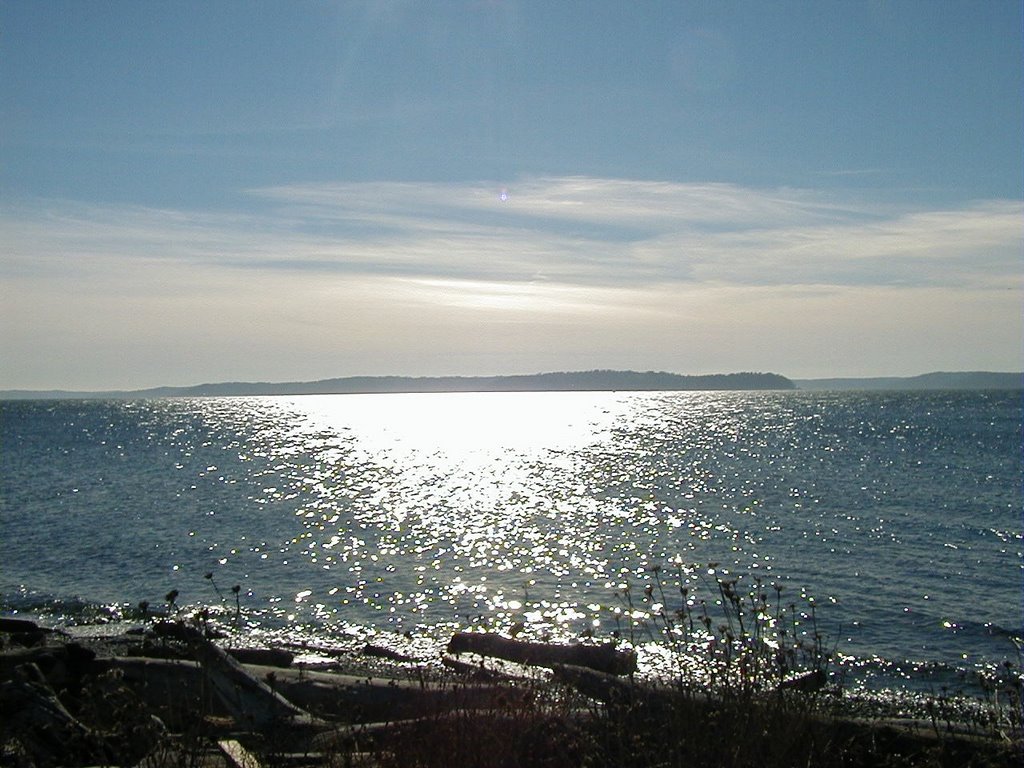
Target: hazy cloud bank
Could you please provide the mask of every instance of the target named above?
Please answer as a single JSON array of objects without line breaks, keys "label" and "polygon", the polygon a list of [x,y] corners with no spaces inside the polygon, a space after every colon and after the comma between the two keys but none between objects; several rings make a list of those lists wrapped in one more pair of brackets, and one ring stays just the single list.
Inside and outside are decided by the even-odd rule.
[{"label": "hazy cloud bank", "polygon": [[[973,346],[974,365],[1019,358],[1023,204],[1014,200],[986,200],[955,210],[919,210],[845,200],[805,190],[584,178],[536,178],[512,186],[391,183],[296,185],[258,189],[240,197],[237,211],[197,211],[90,205],[58,200],[23,201],[2,210],[5,358],[24,360],[25,379],[9,378],[9,386],[130,386],[228,378],[301,378],[365,373],[492,374],[583,367],[668,368],[682,373],[760,368],[795,376],[918,373],[957,345]],[[61,381],[61,356],[96,358],[94,381]],[[170,357],[181,376],[158,374],[159,361]],[[128,382],[115,368],[134,371]]]}]

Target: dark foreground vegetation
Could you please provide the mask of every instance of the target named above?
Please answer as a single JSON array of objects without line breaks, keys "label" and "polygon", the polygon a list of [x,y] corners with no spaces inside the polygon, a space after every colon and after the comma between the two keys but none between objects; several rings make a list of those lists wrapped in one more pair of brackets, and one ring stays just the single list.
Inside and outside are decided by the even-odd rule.
[{"label": "dark foreground vegetation", "polygon": [[[440,660],[418,659],[376,644],[353,650],[317,649],[325,665],[295,664],[294,648],[246,648],[238,587],[233,587],[234,605],[206,575],[221,601],[219,625],[209,607],[184,616],[173,589],[167,596],[167,610],[156,616],[142,602],[133,628],[120,635],[72,637],[17,618],[0,619],[0,760],[17,767],[120,765],[159,768],[310,766],[430,767],[604,766],[1017,766],[1021,757],[1021,675],[1009,662],[1000,678],[987,681],[989,700],[970,702],[944,696],[930,699],[912,716],[895,720],[846,694],[830,668],[833,657],[817,624],[813,599],[802,610],[782,599],[783,587],[722,575],[714,562],[702,567],[677,563],[671,575],[653,567],[640,589],[619,585],[616,643],[557,643],[520,639],[522,625],[499,633],[455,632]],[[635,648],[640,632],[657,641],[666,661],[656,675],[638,676]]]},{"label": "dark foreground vegetation", "polygon": [[[441,664],[422,664],[385,648],[366,646],[359,655],[336,652],[334,662],[315,670],[294,664],[289,649],[230,649],[237,642],[214,630],[206,617],[149,620],[123,635],[79,640],[24,620],[0,618],[0,762],[20,767],[121,765],[148,768],[351,766],[472,768],[476,766],[759,766],[1020,766],[1019,678],[1003,693],[1011,702],[993,702],[988,714],[965,723],[936,701],[923,720],[892,722],[880,716],[855,716],[827,680],[821,643],[790,640],[772,620],[765,595],[739,596],[732,582],[718,582],[724,617],[718,625],[704,606],[668,617],[656,602],[654,613],[672,643],[705,643],[704,669],[659,683],[638,681],[633,653],[610,645],[555,645],[490,634],[456,633]],[[643,600],[658,601],[659,581],[645,589]]]}]

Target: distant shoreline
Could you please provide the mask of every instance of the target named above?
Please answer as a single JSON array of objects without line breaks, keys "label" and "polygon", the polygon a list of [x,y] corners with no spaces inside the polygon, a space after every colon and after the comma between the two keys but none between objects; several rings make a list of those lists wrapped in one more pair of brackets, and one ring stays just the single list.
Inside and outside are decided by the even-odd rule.
[{"label": "distant shoreline", "polygon": [[636,391],[801,391],[964,390],[1024,390],[1024,372],[936,372],[908,377],[793,379],[774,373],[749,372],[703,375],[685,375],[663,372],[596,370],[580,372],[559,372],[505,376],[454,376],[440,377],[362,376],[299,382],[227,382],[178,387],[160,387],[136,390],[84,391],[58,390],[0,390],[1,400],[60,399],[149,399],[154,398],[331,394],[517,392]]},{"label": "distant shoreline", "polygon": [[255,396],[323,394],[518,392],[631,391],[792,390],[796,388],[791,380],[778,374],[749,372],[690,376],[664,372],[595,370],[582,372],[555,372],[525,375],[500,376],[446,377],[362,376],[302,382],[236,382],[212,383],[183,387],[162,387],[139,390],[91,392],[54,390],[44,391],[10,390],[0,392],[0,399],[132,399],[174,397]]},{"label": "distant shoreline", "polygon": [[878,391],[888,390],[1024,390],[1024,373],[1018,372],[934,372],[910,377],[825,378],[821,379],[795,379],[794,383],[798,389],[811,391],[840,390]]}]

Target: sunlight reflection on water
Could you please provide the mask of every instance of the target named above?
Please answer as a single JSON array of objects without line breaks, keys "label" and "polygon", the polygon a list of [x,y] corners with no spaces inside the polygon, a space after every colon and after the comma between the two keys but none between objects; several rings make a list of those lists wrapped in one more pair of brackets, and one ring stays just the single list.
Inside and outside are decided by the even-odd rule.
[{"label": "sunlight reflection on water", "polygon": [[[515,393],[258,397],[17,405],[5,410],[5,534],[20,545],[7,553],[2,574],[23,604],[32,588],[70,602],[64,573],[77,573],[76,591],[94,601],[154,600],[174,586],[193,604],[213,598],[202,574],[211,572],[221,586],[239,583],[248,620],[266,629],[304,627],[307,638],[360,627],[443,634],[452,627],[521,628],[524,635],[572,637],[640,629],[650,602],[642,594],[655,566],[720,563],[720,572],[785,584],[787,600],[813,594],[845,650],[867,657],[958,660],[999,653],[1020,626],[1016,600],[1020,575],[1020,402],[1010,393]],[[640,605],[623,605],[627,584]]]},{"label": "sunlight reflection on water", "polygon": [[[887,414],[884,401],[867,422],[855,399],[763,393],[484,393],[257,398],[235,401],[231,407],[247,412],[256,432],[243,449],[262,459],[266,484],[252,501],[290,514],[298,526],[279,550],[262,553],[269,572],[253,578],[262,581],[277,573],[270,611],[290,622],[303,615],[316,622],[347,621],[389,625],[397,629],[445,623],[503,629],[522,622],[535,635],[621,628],[623,589],[647,582],[652,567],[671,562],[719,562],[724,571],[792,583],[793,595],[817,594],[823,614],[842,596],[844,619],[862,632],[880,609],[891,610],[893,587],[885,581],[896,546],[907,573],[929,574],[927,603],[913,597],[918,615],[934,609],[946,618],[963,612],[950,591],[934,580],[996,583],[979,560],[968,575],[960,562],[941,553],[981,545],[964,531],[958,515],[937,517],[928,506],[957,493],[957,482],[935,466],[927,484],[917,482],[918,465],[944,451],[953,462],[964,449],[955,424],[921,424],[915,409]],[[899,631],[872,628],[871,643],[904,643],[901,633],[917,620],[909,610],[901,614]],[[975,601],[998,611],[983,589]],[[226,402],[217,400],[218,420],[226,419]]]},{"label": "sunlight reflection on water", "polygon": [[[480,393],[455,397],[433,394],[282,399],[275,404],[283,410],[301,412],[301,426],[289,436],[310,460],[297,479],[308,499],[297,512],[306,529],[291,542],[315,565],[348,574],[328,590],[338,608],[355,604],[401,616],[421,616],[435,603],[449,604],[456,613],[505,615],[540,578],[548,590],[566,576],[600,578],[607,562],[587,536],[602,517],[593,499],[580,494],[579,457],[610,442],[613,428],[629,412],[630,400],[609,393]],[[546,616],[562,623],[581,617],[570,602],[561,599],[534,611],[534,619]]]},{"label": "sunlight reflection on water", "polygon": [[313,396],[280,400],[281,407],[302,411],[311,428],[351,434],[363,451],[369,455],[392,454],[397,458],[415,454],[437,456],[450,466],[481,455],[492,457],[496,454],[578,450],[608,438],[612,426],[630,409],[628,400],[619,395],[606,393],[496,393],[356,395],[344,396]]},{"label": "sunlight reflection on water", "polygon": [[[642,577],[648,565],[699,542],[730,541],[729,551],[717,554],[732,562],[753,539],[701,515],[694,503],[681,508],[656,502],[653,483],[640,496],[620,494],[618,484],[638,490],[634,466],[618,461],[618,452],[664,450],[664,397],[607,393],[488,393],[484,394],[284,398],[262,403],[271,406],[268,422],[287,427],[285,433],[264,432],[268,455],[303,457],[303,462],[290,468],[293,492],[270,486],[271,494],[296,501],[303,529],[287,546],[287,557],[298,555],[322,571],[315,589],[302,583],[294,602],[308,604],[320,619],[335,613],[367,619],[384,612],[393,622],[451,620],[507,626],[516,620],[516,609],[535,631],[549,631],[587,620],[592,626],[611,619],[606,604],[625,582]],[[690,423],[691,441],[706,451],[719,435],[735,438],[736,407],[717,412],[706,395],[690,394],[671,398],[681,407],[677,424]],[[685,503],[707,493],[712,471],[704,467],[678,475],[677,456],[656,471]],[[763,564],[754,553],[752,568]]]}]

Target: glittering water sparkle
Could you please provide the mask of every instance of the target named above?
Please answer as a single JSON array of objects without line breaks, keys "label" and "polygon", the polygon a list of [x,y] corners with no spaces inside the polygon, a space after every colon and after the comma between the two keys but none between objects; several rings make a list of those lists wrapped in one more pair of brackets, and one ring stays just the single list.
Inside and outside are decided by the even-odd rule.
[{"label": "glittering water sparkle", "polygon": [[654,567],[717,563],[719,572],[783,586],[789,599],[815,596],[822,620],[846,653],[888,665],[932,663],[965,666],[1010,650],[1009,636],[1020,631],[1020,401],[1007,393],[513,393],[323,396],[137,401],[6,402],[3,406],[4,539],[15,542],[0,571],[6,606],[84,599],[86,603],[156,601],[174,586],[185,603],[211,601],[207,571],[219,585],[240,584],[247,619],[258,627],[301,627],[312,636],[357,626],[403,631],[474,626],[503,630],[522,625],[528,635],[568,637],[640,628],[651,605],[637,601],[635,617],[621,612],[625,588],[639,596]]}]

